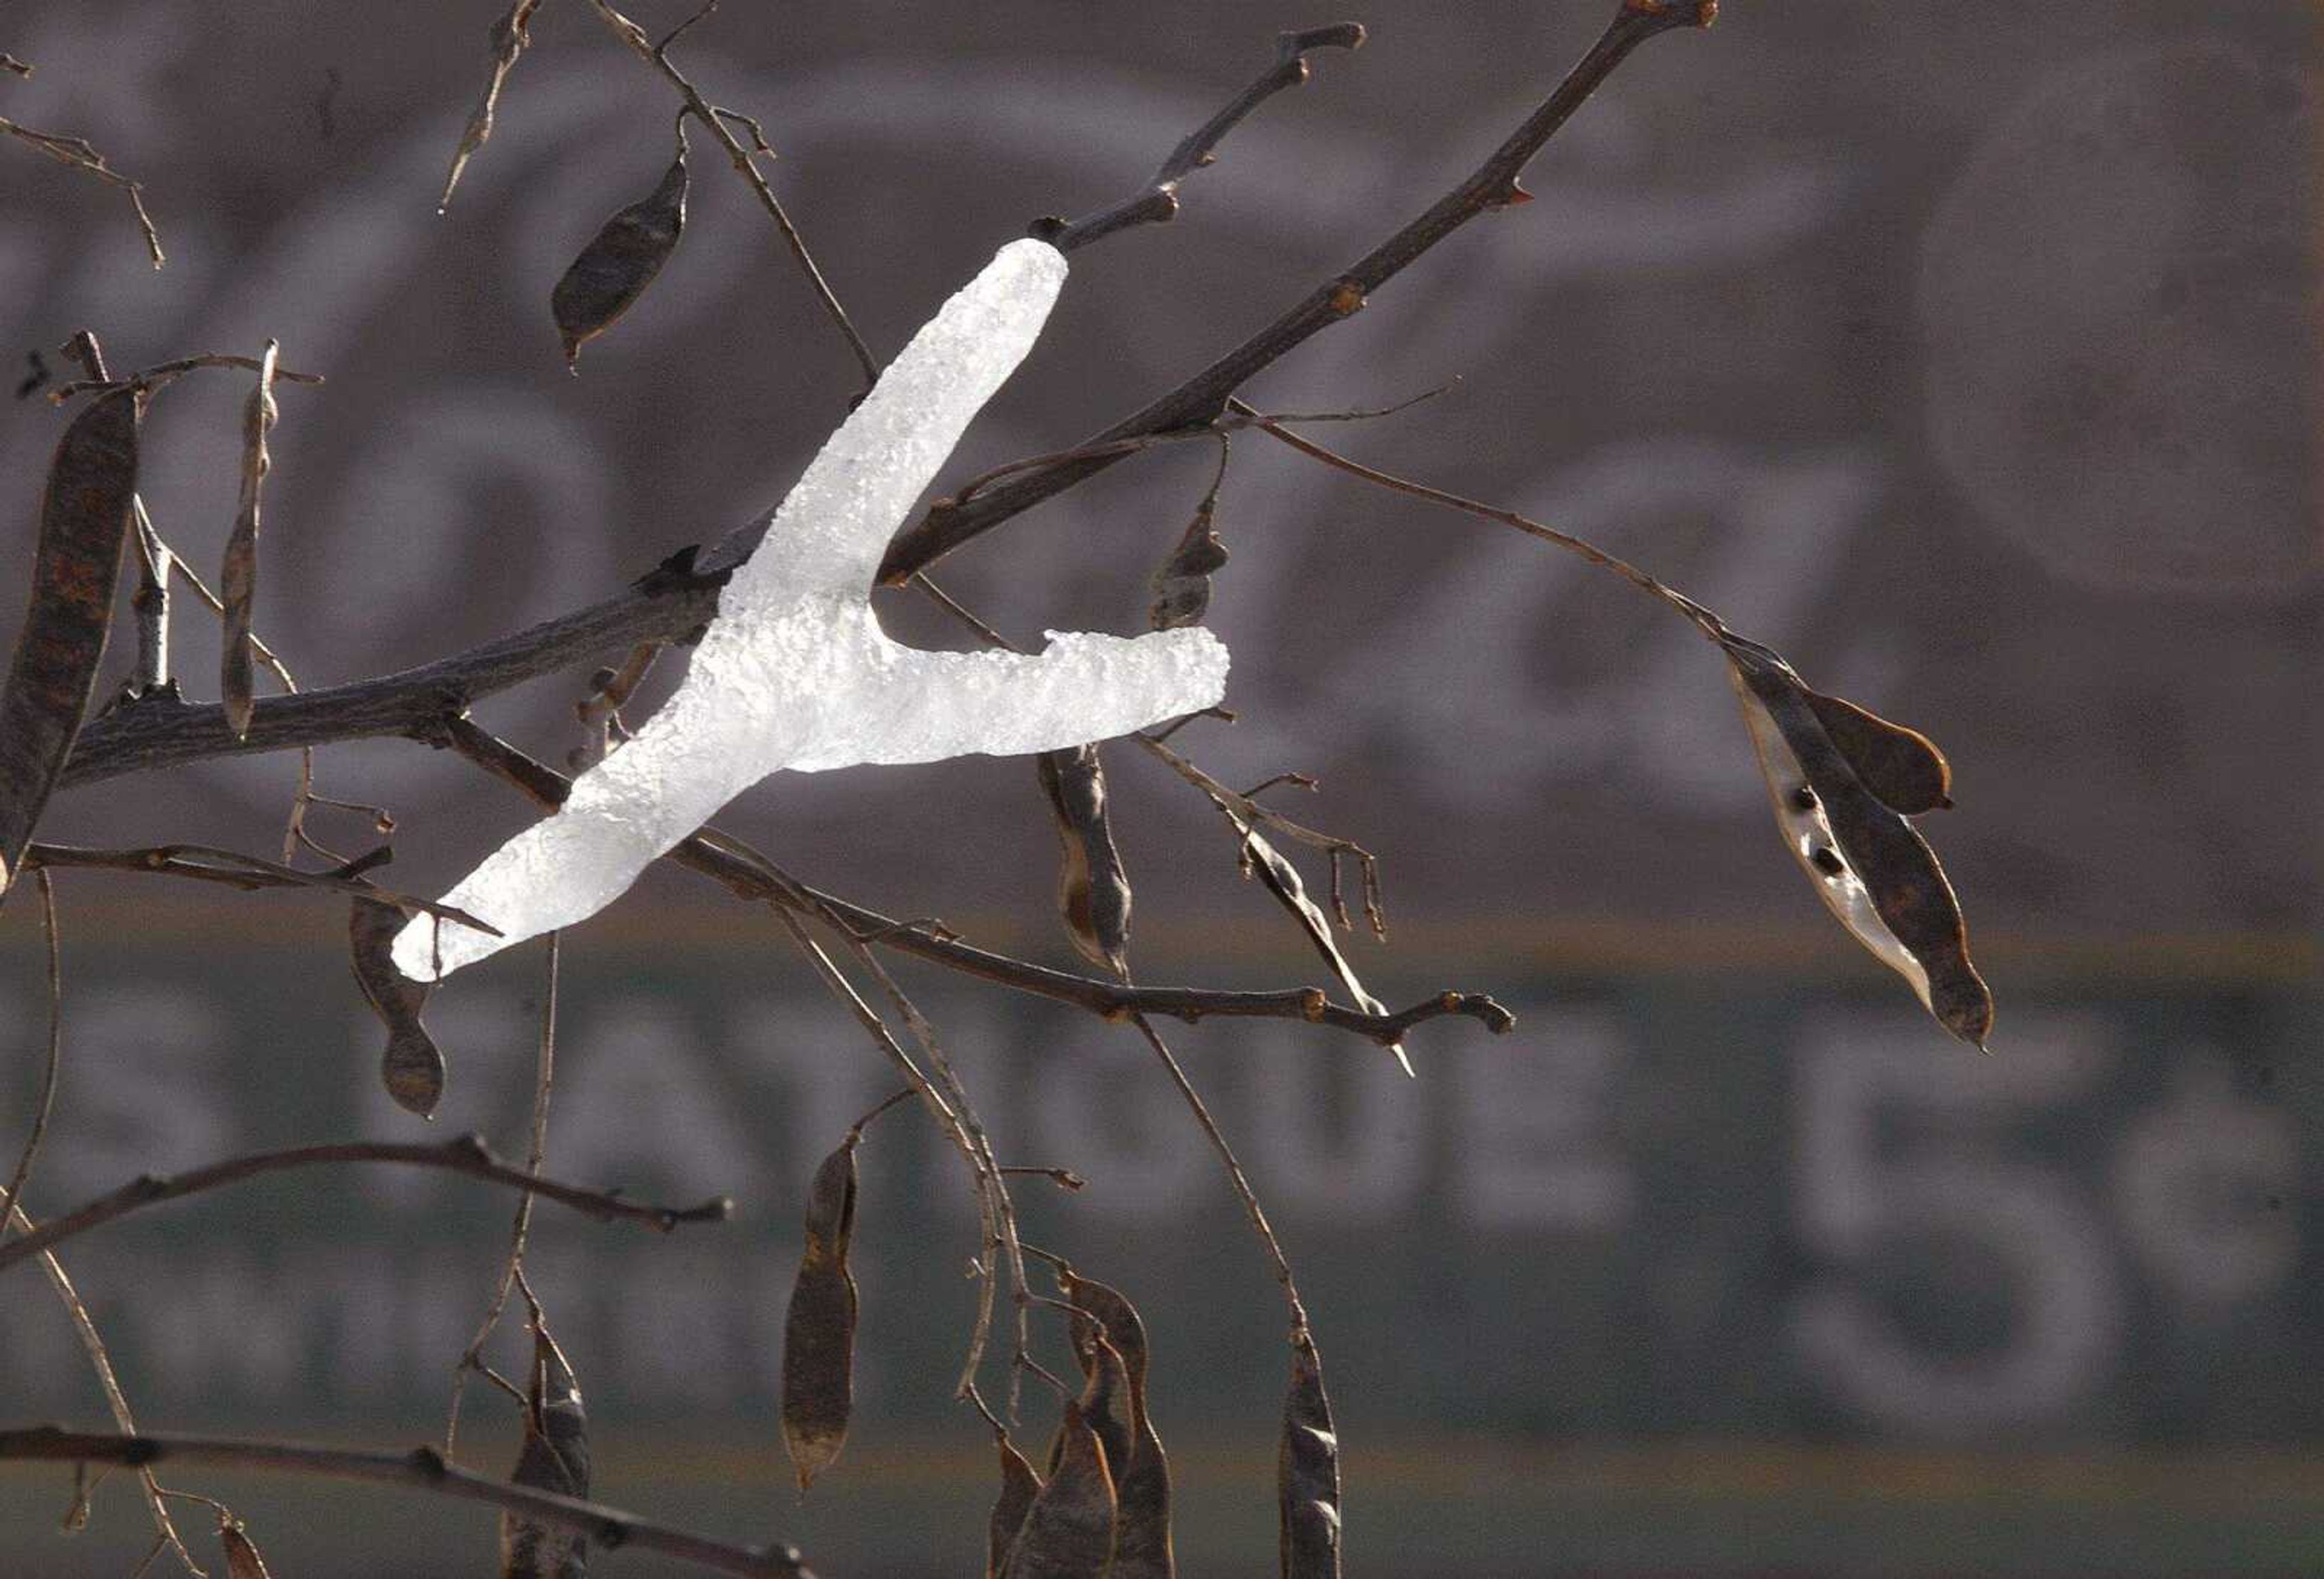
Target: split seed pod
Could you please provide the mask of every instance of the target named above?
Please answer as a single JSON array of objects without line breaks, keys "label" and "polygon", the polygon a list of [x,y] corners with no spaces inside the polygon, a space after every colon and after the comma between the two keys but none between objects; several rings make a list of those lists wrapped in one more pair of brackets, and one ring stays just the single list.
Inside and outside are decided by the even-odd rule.
[{"label": "split seed pod", "polygon": [[354,974],[364,997],[389,1034],[382,1062],[383,1085],[398,1104],[424,1119],[431,1117],[444,1093],[447,1067],[445,1057],[420,1018],[433,988],[404,975],[392,962],[390,949],[407,919],[394,905],[359,897],[351,902],[349,927],[350,956]]},{"label": "split seed pod", "polygon": [[272,1579],[258,1549],[247,1537],[242,1524],[222,1517],[218,1528],[218,1538],[225,1556],[229,1579]]},{"label": "split seed pod", "polygon": [[1932,1015],[1951,1033],[1983,1049],[1993,1024],[1993,999],[1969,956],[1965,923],[1950,883],[1930,846],[1906,819],[1910,815],[1950,806],[1950,769],[1940,751],[1923,737],[1838,698],[1812,692],[1778,653],[1731,634],[1722,643],[1781,831],[1828,910],[1874,955],[1906,978]]},{"label": "split seed pod", "polygon": [[1154,596],[1148,613],[1149,627],[1158,631],[1199,623],[1205,616],[1212,594],[1211,577],[1229,561],[1229,550],[1213,528],[1219,488],[1215,481],[1171,555],[1150,579]]},{"label": "split seed pod", "polygon": [[678,155],[651,195],[614,213],[571,263],[552,291],[552,313],[570,370],[576,373],[579,347],[612,327],[638,300],[677,249],[685,222],[687,178],[683,141]]},{"label": "split seed pod", "polygon": [[1074,1400],[1065,1405],[1058,1466],[1031,1504],[1005,1569],[1007,1579],[1102,1579],[1109,1574],[1114,1553],[1117,1504],[1115,1490],[1103,1447]]},{"label": "split seed pod", "polygon": [[990,1517],[986,1579],[1001,1579],[1032,1504],[1043,1489],[1043,1480],[1004,1434],[996,1440],[1002,1484]]},{"label": "split seed pod", "polygon": [[1309,1333],[1304,1327],[1294,1334],[1292,1376],[1286,1400],[1278,1459],[1279,1532],[1281,1569],[1284,1579],[1336,1579],[1341,1572],[1342,1527],[1338,1438],[1323,1382],[1320,1357]]},{"label": "split seed pod", "polygon": [[819,1167],[809,1188],[804,1253],[788,1311],[782,1375],[781,1424],[802,1494],[841,1453],[852,1408],[853,1349],[858,1307],[857,1288],[847,1264],[857,1200],[856,1136],[852,1134]]},{"label": "split seed pod", "polygon": [[[1078,1276],[1069,1269],[1060,1271],[1060,1282],[1067,1300],[1086,1311],[1102,1326],[1105,1340],[1125,1368],[1130,1408],[1132,1438],[1126,1464],[1115,1472],[1118,1509],[1117,1548],[1111,1579],[1172,1579],[1175,1570],[1171,1525],[1172,1491],[1167,1457],[1148,1411],[1148,1347],[1142,1320],[1130,1300],[1110,1287]],[[1084,1372],[1090,1368],[1090,1351],[1084,1350]]]},{"label": "split seed pod", "polygon": [[[525,1439],[512,1480],[513,1483],[586,1500],[590,1491],[591,1468],[586,1417],[576,1380],[554,1341],[536,1327],[534,1357],[528,1387]],[[542,1523],[506,1511],[501,1518],[502,1579],[583,1579],[586,1566],[588,1538],[572,1527]]]},{"label": "split seed pod", "polygon": [[137,392],[124,387],[93,401],[67,429],[54,453],[43,495],[29,605],[0,701],[0,894],[5,894],[72,747],[92,694],[110,628],[114,594],[136,487],[141,408]]},{"label": "split seed pod", "polygon": [[263,347],[255,387],[244,409],[244,441],[238,512],[225,549],[221,578],[221,699],[229,726],[238,739],[247,736],[254,706],[253,618],[258,571],[258,540],[263,485],[272,465],[266,439],[279,414],[272,393],[278,354],[277,343],[270,339]]},{"label": "split seed pod", "polygon": [[[1333,937],[1329,918],[1308,896],[1296,866],[1251,826],[1223,807],[1220,808],[1243,836],[1241,859],[1246,876],[1255,873],[1276,898],[1300,924],[1314,946],[1346,988],[1357,1006],[1370,1014],[1384,1016],[1388,1012],[1385,1005],[1368,993]],[[1400,1040],[1388,1048],[1408,1077],[1415,1073]]]},{"label": "split seed pod", "polygon": [[1074,948],[1093,964],[1110,968],[1117,976],[1126,975],[1132,891],[1111,830],[1106,778],[1097,745],[1084,745],[1038,754],[1037,771],[1063,846],[1058,905]]}]

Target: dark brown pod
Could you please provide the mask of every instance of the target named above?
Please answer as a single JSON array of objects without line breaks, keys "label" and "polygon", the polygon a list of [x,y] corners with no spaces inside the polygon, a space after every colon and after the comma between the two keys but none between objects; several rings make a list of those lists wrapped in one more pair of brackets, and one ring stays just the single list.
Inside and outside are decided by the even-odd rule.
[{"label": "dark brown pod", "polygon": [[1007,1571],[1009,1558],[1029,1510],[1043,1486],[1043,1480],[1004,1435],[996,1441],[1002,1482],[989,1520],[987,1579],[997,1579]]},{"label": "dark brown pod", "polygon": [[[536,1330],[534,1361],[529,1379],[525,1439],[511,1480],[515,1484],[585,1499],[590,1494],[591,1465],[586,1412],[576,1380],[558,1347],[545,1334]],[[540,1523],[504,1511],[500,1522],[503,1579],[584,1579],[587,1556],[587,1537],[568,1526]]]},{"label": "dark brown pod", "polygon": [[683,147],[650,196],[615,213],[571,263],[552,291],[552,311],[569,367],[576,372],[579,347],[612,327],[640,298],[677,248],[685,222],[687,178]]},{"label": "dark brown pod", "polygon": [[1118,977],[1126,974],[1132,898],[1130,886],[1111,830],[1106,780],[1099,748],[1093,743],[1038,754],[1037,771],[1062,845],[1059,909],[1075,948],[1093,964],[1110,968]]},{"label": "dark brown pod", "polygon": [[1065,1298],[1089,1314],[1102,1326],[1106,1341],[1121,1359],[1128,1380],[1133,1436],[1126,1464],[1115,1471],[1118,1526],[1113,1579],[1170,1579],[1176,1573],[1171,1524],[1172,1490],[1167,1458],[1148,1408],[1148,1348],[1142,1320],[1130,1300],[1111,1287],[1080,1277],[1068,1268],[1059,1274]]},{"label": "dark brown pod", "polygon": [[1294,1333],[1292,1374],[1286,1399],[1278,1461],[1279,1536],[1281,1572],[1285,1579],[1336,1579],[1341,1573],[1342,1529],[1339,1445],[1317,1350],[1305,1328]]},{"label": "dark brown pod", "polygon": [[1953,1034],[1983,1049],[1991,1030],[1994,1002],[1968,953],[1965,923],[1952,889],[1932,849],[1897,808],[1897,804],[1946,805],[1944,761],[1931,744],[1921,756],[1904,737],[1921,738],[1835,698],[1818,699],[1778,653],[1731,634],[1722,643],[1784,841],[1829,910],[1866,948],[1906,978],[1932,1015]]},{"label": "dark brown pod", "polygon": [[26,616],[0,699],[0,895],[8,890],[78,734],[97,679],[111,623],[115,588],[136,486],[141,404],[134,390],[121,389],[95,399],[68,427],[54,453],[44,492]]},{"label": "dark brown pod", "polygon": [[842,1451],[852,1408],[853,1349],[858,1307],[857,1289],[847,1263],[856,1205],[855,1136],[852,1135],[821,1164],[811,1185],[805,1221],[806,1242],[787,1317],[782,1378],[781,1422],[802,1494]]},{"label": "dark brown pod", "polygon": [[1104,1579],[1113,1559],[1117,1502],[1112,1479],[1098,1434],[1084,1420],[1078,1402],[1067,1400],[1060,1432],[1061,1447],[1056,1469],[1033,1501],[1004,1570],[1008,1579]]},{"label": "dark brown pod", "polygon": [[248,1538],[241,1523],[222,1518],[218,1529],[218,1537],[225,1557],[229,1579],[272,1579],[257,1547]]},{"label": "dark brown pod", "polygon": [[1218,487],[1215,483],[1200,504],[1184,535],[1169,557],[1150,579],[1154,596],[1148,611],[1149,627],[1158,631],[1199,623],[1205,617],[1212,594],[1211,577],[1229,561],[1229,551],[1213,529]]},{"label": "dark brown pod", "polygon": [[[1298,921],[1314,948],[1348,991],[1356,1006],[1374,1015],[1386,1016],[1388,1008],[1367,992],[1337,944],[1327,915],[1308,897],[1296,868],[1254,828],[1230,815],[1243,836],[1242,857],[1246,873],[1255,873],[1281,904]],[[1415,1073],[1400,1040],[1388,1048],[1407,1076]]]},{"label": "dark brown pod", "polygon": [[433,988],[404,975],[390,956],[393,942],[407,919],[394,905],[359,897],[351,901],[349,926],[350,957],[354,974],[368,1003],[389,1034],[382,1060],[382,1078],[388,1094],[403,1108],[423,1118],[431,1118],[443,1094],[447,1072],[445,1057],[422,1022],[420,1014]]}]

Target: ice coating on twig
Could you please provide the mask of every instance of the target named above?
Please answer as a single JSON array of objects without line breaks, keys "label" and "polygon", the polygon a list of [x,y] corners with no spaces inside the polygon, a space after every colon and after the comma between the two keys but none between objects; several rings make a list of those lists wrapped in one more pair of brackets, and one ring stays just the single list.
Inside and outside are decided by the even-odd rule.
[{"label": "ice coating on twig", "polygon": [[536,935],[583,920],[623,893],[643,870],[751,785],[774,771],[927,762],[973,753],[1012,755],[1079,745],[1217,704],[1222,694],[1229,653],[1207,630],[1187,628],[1130,638],[1053,632],[1042,654],[930,652],[888,639],[868,603],[872,578],[888,541],[977,413],[1032,347],[1067,272],[1064,255],[1042,241],[1008,245],[924,327],[816,457],[779,508],[760,549],[732,577],[679,688],[632,741],[576,779],[563,809],[512,839],[447,894],[445,902],[492,922],[502,937],[420,916],[398,934],[392,958],[407,976],[429,981]]}]

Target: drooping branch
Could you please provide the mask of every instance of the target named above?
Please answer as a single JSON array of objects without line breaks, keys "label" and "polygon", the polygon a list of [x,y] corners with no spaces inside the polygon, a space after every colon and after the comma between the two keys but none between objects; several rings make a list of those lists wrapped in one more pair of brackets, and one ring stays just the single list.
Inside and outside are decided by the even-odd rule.
[{"label": "drooping branch", "polygon": [[681,1224],[724,1221],[731,1214],[733,1202],[724,1196],[687,1208],[633,1204],[608,1192],[547,1179],[499,1162],[477,1136],[431,1144],[364,1141],[327,1144],[244,1155],[170,1177],[144,1176],[66,1214],[50,1220],[37,1231],[0,1247],[0,1271],[69,1239],[142,1209],[279,1170],[320,1165],[370,1163],[402,1165],[444,1170],[544,1197],[601,1221],[629,1221],[667,1233]]},{"label": "drooping branch", "polygon": [[[1606,30],[1555,89],[1481,165],[1425,211],[1269,324],[1183,383],[1087,441],[1092,447],[1210,420],[1243,383],[1315,334],[1360,310],[1368,296],[1478,215],[1525,200],[1517,178],[1535,155],[1642,42],[1677,27],[1709,25],[1716,11],[1715,0],[1626,0]],[[881,584],[898,586],[940,558],[1013,517],[1119,462],[1121,452],[1096,453],[1018,477],[954,508],[937,503],[918,522],[896,537],[879,572]]]},{"label": "drooping branch", "polygon": [[[171,876],[221,884],[247,891],[282,888],[306,888],[364,897],[395,906],[408,912],[437,916],[489,932],[496,931],[490,924],[458,909],[376,886],[345,873],[309,873],[237,852],[194,845],[172,845],[134,849],[98,849],[36,843],[27,846],[23,864],[27,868],[82,868]],[[373,856],[384,859],[384,848]]]},{"label": "drooping branch", "polygon": [[[0,135],[12,136],[55,161],[81,171],[123,190],[131,202],[152,265],[158,271],[167,261],[154,225],[142,200],[142,184],[113,170],[103,154],[84,138],[42,132],[0,116]],[[6,69],[20,76],[30,77],[32,69],[7,57]]]},{"label": "drooping branch", "polygon": [[[1212,1016],[1296,1020],[1352,1033],[1388,1047],[1417,1023],[1450,1015],[1471,1017],[1498,1035],[1514,1027],[1515,1016],[1488,995],[1448,991],[1393,1013],[1374,1014],[1336,1004],[1318,987],[1237,992],[1185,987],[1138,987],[1056,970],[981,948],[880,914],[791,880],[796,894],[735,851],[747,848],[728,836],[708,829],[680,843],[664,858],[720,882],[739,897],[774,903],[816,919],[825,912],[853,929],[862,941],[921,958],[987,982],[1083,1009],[1112,1021],[1148,1012],[1193,1022]],[[442,726],[444,743],[551,810],[563,802],[570,780],[461,717]]]},{"label": "drooping branch", "polygon": [[404,1454],[363,1452],[291,1443],[172,1435],[75,1433],[50,1426],[0,1431],[0,1461],[115,1464],[141,1468],[166,1463],[211,1464],[237,1470],[288,1473],[394,1486],[497,1507],[534,1520],[583,1532],[598,1547],[654,1551],[715,1572],[754,1579],[815,1579],[796,1548],[780,1545],[754,1548],[729,1545],[585,1500],[502,1482],[451,1466],[430,1446]]}]

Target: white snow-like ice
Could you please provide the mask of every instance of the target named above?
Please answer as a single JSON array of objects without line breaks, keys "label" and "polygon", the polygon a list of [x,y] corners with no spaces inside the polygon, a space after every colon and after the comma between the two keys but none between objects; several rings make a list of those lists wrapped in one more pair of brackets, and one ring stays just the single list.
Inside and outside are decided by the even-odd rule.
[{"label": "white snow-like ice", "polygon": [[501,928],[497,937],[452,921],[418,917],[397,936],[392,958],[407,976],[430,981],[522,940],[585,919],[624,892],[650,863],[676,845],[743,790],[774,771],[928,762],[964,753],[1019,754],[1082,744],[1217,704],[1222,695],[1229,652],[1207,630],[1186,628],[1129,638],[1051,632],[1042,654],[931,652],[897,644],[880,628],[868,598],[886,544],[978,412],[1032,347],[1067,273],[1064,254],[1042,241],[1011,242],[923,328],[820,452],[779,509],[760,549],[733,576],[680,687],[633,739],[577,778],[563,808],[509,841],[443,899]]}]

